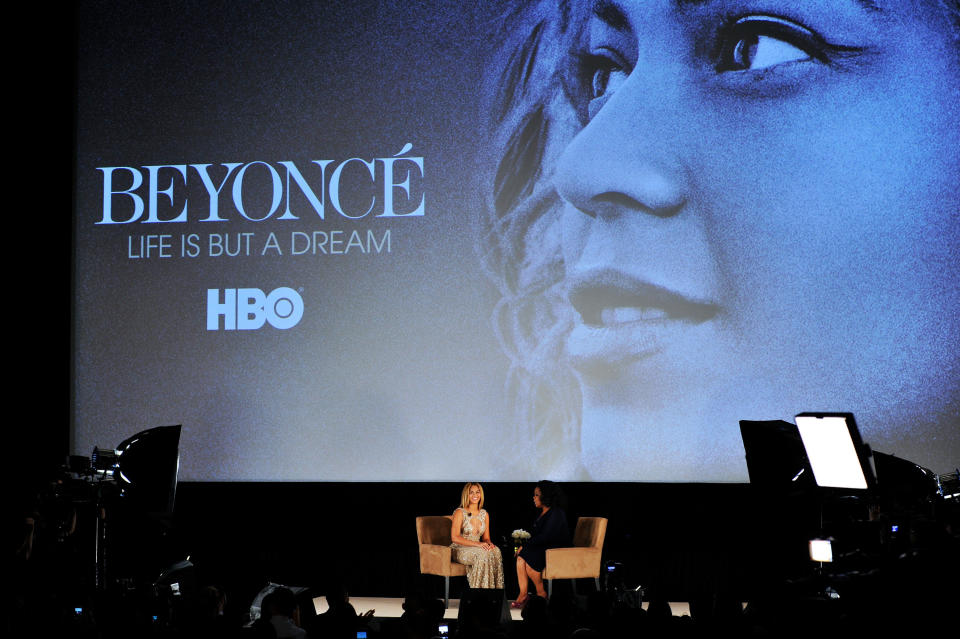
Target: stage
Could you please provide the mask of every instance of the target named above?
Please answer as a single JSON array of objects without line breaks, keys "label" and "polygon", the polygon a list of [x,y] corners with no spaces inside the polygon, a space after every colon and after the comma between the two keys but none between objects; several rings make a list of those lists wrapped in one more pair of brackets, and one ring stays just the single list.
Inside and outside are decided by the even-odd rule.
[{"label": "stage", "polygon": [[[360,616],[370,610],[374,610],[374,618],[399,618],[403,613],[403,598],[391,597],[350,597],[350,602]],[[690,614],[688,602],[669,602],[673,616],[682,616]],[[443,617],[452,620],[458,618],[460,599],[451,599]],[[317,614],[325,613],[328,607],[324,596],[317,596],[312,600]],[[510,609],[512,621],[520,621],[522,610],[518,609]],[[641,607],[646,610],[649,602],[644,602]]]}]

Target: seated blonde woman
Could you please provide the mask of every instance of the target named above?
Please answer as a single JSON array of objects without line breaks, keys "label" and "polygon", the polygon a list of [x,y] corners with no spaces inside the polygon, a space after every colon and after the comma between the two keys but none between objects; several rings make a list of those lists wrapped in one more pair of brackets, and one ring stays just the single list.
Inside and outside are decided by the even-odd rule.
[{"label": "seated blonde woman", "polygon": [[490,541],[490,519],[488,513],[483,509],[484,495],[482,487],[479,483],[467,483],[463,489],[461,497],[461,506],[454,511],[451,534],[454,561],[466,565],[468,583],[471,588],[503,588],[504,583],[502,558],[500,549]]}]

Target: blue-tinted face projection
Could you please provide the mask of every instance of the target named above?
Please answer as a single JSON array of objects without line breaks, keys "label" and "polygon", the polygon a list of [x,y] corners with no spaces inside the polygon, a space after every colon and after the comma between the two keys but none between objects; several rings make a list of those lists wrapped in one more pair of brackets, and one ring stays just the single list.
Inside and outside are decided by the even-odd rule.
[{"label": "blue-tinted face projection", "polygon": [[556,364],[571,369],[579,389],[579,442],[570,448],[587,475],[595,479],[746,480],[739,419],[789,419],[801,411],[852,411],[874,448],[909,457],[933,440],[957,451],[960,335],[960,42],[949,10],[936,1],[718,1],[648,0],[578,4],[579,25],[565,75],[565,92],[582,128],[570,137],[548,170],[560,199],[557,208],[563,270],[557,315],[569,317]]}]

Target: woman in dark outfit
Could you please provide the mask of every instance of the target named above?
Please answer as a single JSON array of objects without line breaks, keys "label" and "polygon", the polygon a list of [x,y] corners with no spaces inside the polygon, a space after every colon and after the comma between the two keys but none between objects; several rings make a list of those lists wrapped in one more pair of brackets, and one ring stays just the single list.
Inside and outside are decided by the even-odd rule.
[{"label": "woman in dark outfit", "polygon": [[551,548],[569,546],[571,540],[565,512],[563,495],[558,486],[551,481],[543,480],[536,484],[533,497],[535,507],[540,510],[540,515],[534,524],[530,539],[526,540],[517,554],[517,572],[519,587],[519,594],[512,606],[518,608],[524,605],[528,597],[528,580],[532,580],[538,596],[546,597],[541,573],[545,567],[545,554],[547,549]]}]

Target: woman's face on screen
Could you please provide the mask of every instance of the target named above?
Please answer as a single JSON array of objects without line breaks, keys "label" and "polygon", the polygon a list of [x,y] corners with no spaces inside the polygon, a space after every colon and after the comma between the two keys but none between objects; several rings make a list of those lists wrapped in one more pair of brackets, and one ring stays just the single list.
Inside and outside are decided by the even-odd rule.
[{"label": "woman's face on screen", "polygon": [[905,436],[903,425],[937,430],[957,404],[960,343],[960,57],[952,26],[936,2],[890,0],[722,1],[647,0],[595,3],[581,41],[573,87],[586,125],[561,156],[555,183],[564,202],[562,221],[567,293],[576,321],[565,348],[583,389],[581,445],[585,466],[596,477],[725,479],[745,477],[739,419],[791,419],[798,411],[853,411],[868,442]]}]

